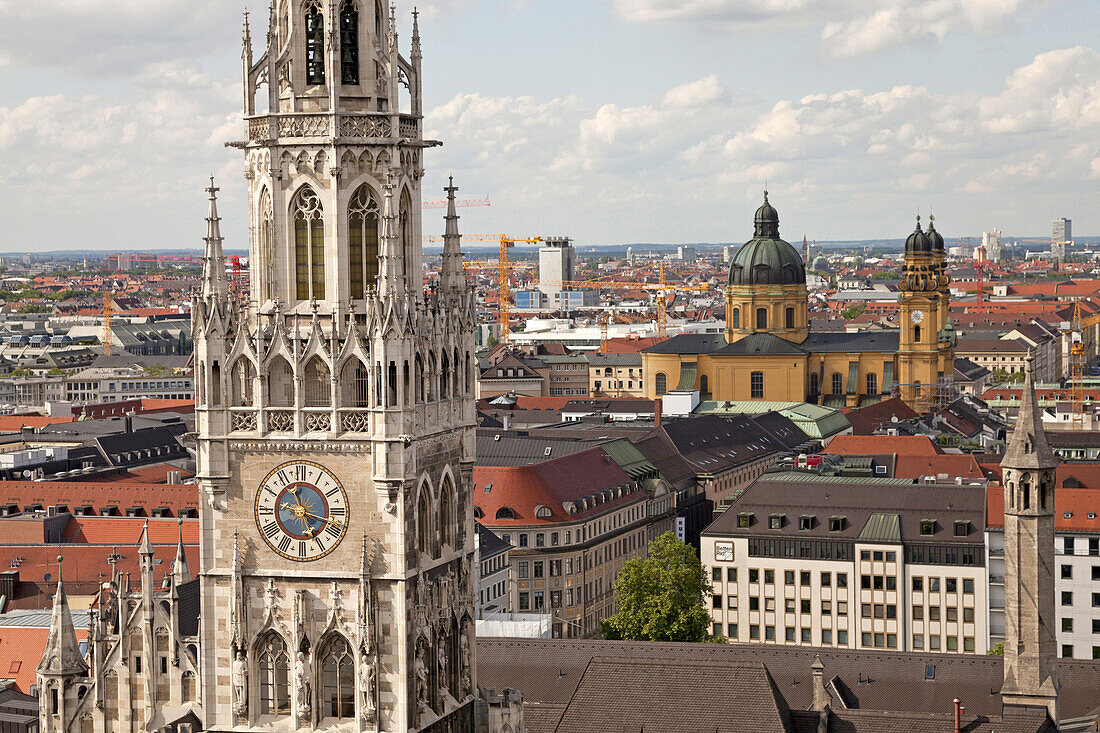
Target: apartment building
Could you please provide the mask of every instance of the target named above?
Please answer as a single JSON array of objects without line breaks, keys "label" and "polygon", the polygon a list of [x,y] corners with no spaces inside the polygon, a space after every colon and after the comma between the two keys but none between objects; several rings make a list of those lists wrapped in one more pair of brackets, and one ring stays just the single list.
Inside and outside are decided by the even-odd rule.
[{"label": "apartment building", "polygon": [[478,572],[477,581],[477,619],[483,619],[497,612],[507,613],[511,611],[510,602],[509,579],[510,575],[509,544],[479,522],[475,522],[477,559],[476,564]]},{"label": "apartment building", "polygon": [[701,556],[712,580],[711,614],[714,634],[726,636],[731,642],[981,654],[987,650],[987,593],[984,540],[985,481],[941,483],[916,479],[827,476],[812,470],[777,469],[766,472],[734,500],[726,511],[702,534]]},{"label": "apartment building", "polygon": [[510,546],[510,610],[522,613],[551,613],[554,637],[590,637],[599,631],[601,621],[615,612],[613,583],[626,560],[645,557],[650,539],[675,528],[676,494],[649,461],[625,441],[619,441],[613,455],[600,446],[525,465],[474,466],[474,517]]},{"label": "apartment building", "polygon": [[645,397],[642,361],[641,353],[595,353],[588,356],[589,368],[589,391],[593,396],[614,397]]},{"label": "apartment building", "polygon": [[549,396],[587,397],[589,393],[589,364],[587,355],[570,353],[558,355],[543,355],[538,357],[541,362],[546,365]]},{"label": "apartment building", "polygon": [[[1054,608],[1056,616],[1054,623],[1059,658],[1100,659],[1100,517],[1100,464],[1063,464],[1057,468],[1054,500],[1055,556],[1054,579],[1055,591]],[[1005,614],[1004,500],[1002,485],[990,484],[987,494],[988,502],[986,536],[990,585],[989,608],[989,645],[1004,642]]]}]

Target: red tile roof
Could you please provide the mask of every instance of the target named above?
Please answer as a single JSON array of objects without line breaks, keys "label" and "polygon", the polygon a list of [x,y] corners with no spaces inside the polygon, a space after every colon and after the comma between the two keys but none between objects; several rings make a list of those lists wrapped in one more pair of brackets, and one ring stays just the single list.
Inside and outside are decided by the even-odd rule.
[{"label": "red tile roof", "polygon": [[[43,654],[48,637],[49,627],[0,627],[0,680],[8,679],[13,680],[13,688],[25,694],[30,694],[31,686],[37,684],[36,667]],[[85,641],[88,637],[88,630],[84,628],[76,628],[77,641]]]},{"label": "red tile roof", "polygon": [[[599,515],[613,508],[628,504],[635,500],[634,480],[601,448],[597,447],[540,463],[524,466],[475,466],[473,476],[475,486],[474,501],[482,514],[481,523],[488,527],[500,530],[514,525],[549,524]],[[587,510],[581,503],[583,499],[597,495],[603,490],[624,487],[623,497],[608,498],[603,504],[590,501]],[[497,512],[503,507],[511,507],[516,519],[496,519]],[[545,505],[552,512],[549,518],[536,518],[536,509]],[[577,513],[573,516],[566,513],[562,502],[576,502]],[[486,485],[491,485],[490,491],[485,491]]]},{"label": "red tile roof", "polygon": [[934,444],[928,436],[865,436],[837,435],[822,452],[843,455],[878,455],[895,454],[899,456],[926,457],[941,455],[942,451]]},{"label": "red tile roof", "polygon": [[167,507],[173,516],[179,516],[183,509],[199,509],[199,490],[196,484],[160,484],[120,481],[116,483],[5,481],[0,483],[0,504],[16,504],[21,508],[29,505],[54,506],[65,506],[72,510],[81,506],[93,506],[98,513],[101,507],[116,506],[122,515],[131,507],[142,507],[148,515],[160,507]]},{"label": "red tile roof", "polygon": [[913,410],[900,399],[895,397],[878,403],[858,408],[843,409],[843,412],[851,424],[854,435],[871,435],[884,425],[893,421],[895,417],[899,420],[906,420],[916,417],[917,413]]},{"label": "red tile roof", "polygon": [[896,459],[894,476],[901,478],[919,478],[923,476],[945,474],[952,479],[960,477],[967,479],[983,480],[985,475],[977,461],[971,454],[941,454],[932,456],[916,455],[898,455]]},{"label": "red tile roof", "polygon": [[[1075,489],[1062,487],[1060,479],[1054,493],[1054,514],[1055,530],[1061,532],[1078,532],[1100,533],[1100,489],[1082,488]],[[1004,528],[1004,489],[1000,483],[991,483],[987,489],[987,514],[986,523],[987,527]],[[1094,519],[1089,519],[1090,512]]]},{"label": "red tile roof", "polygon": [[70,520],[68,525],[62,535],[67,543],[82,544],[136,545],[140,543],[143,528],[147,525],[149,529],[150,539],[153,544],[174,544],[178,542],[181,529],[185,545],[199,545],[199,523],[197,519],[183,520],[182,526],[177,519],[165,519],[155,518],[147,520],[139,518],[74,516]]},{"label": "red tile roof", "polygon": [[144,398],[141,400],[144,413],[168,412],[189,413],[194,412],[195,404],[193,399],[172,399]]},{"label": "red tile roof", "polygon": [[638,353],[644,349],[662,342],[667,337],[640,337],[636,338],[626,337],[624,338],[613,338],[608,340],[606,351],[605,353]]},{"label": "red tile roof", "polygon": [[65,417],[48,417],[36,415],[17,415],[15,416],[0,416],[0,432],[18,432],[24,427],[43,427],[49,425],[73,422],[75,418],[67,416]]}]

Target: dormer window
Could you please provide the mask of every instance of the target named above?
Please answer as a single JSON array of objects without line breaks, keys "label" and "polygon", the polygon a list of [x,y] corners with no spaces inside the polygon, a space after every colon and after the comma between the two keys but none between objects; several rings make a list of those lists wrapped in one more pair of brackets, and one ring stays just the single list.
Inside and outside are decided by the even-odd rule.
[{"label": "dormer window", "polygon": [[922,519],[920,523],[920,534],[923,536],[927,536],[934,535],[936,530],[936,520],[932,519]]},{"label": "dormer window", "polygon": [[754,518],[754,514],[750,512],[743,512],[738,514],[738,528],[747,528],[751,527]]},{"label": "dormer window", "polygon": [[513,509],[508,506],[503,506],[497,510],[495,518],[499,520],[504,519],[515,519],[516,515]]},{"label": "dormer window", "polygon": [[954,522],[954,536],[959,537],[964,537],[969,534],[970,524],[969,520],[958,520]]},{"label": "dormer window", "polygon": [[552,516],[552,512],[550,508],[544,505],[539,505],[535,510],[535,514],[536,518],[543,519],[550,519]]},{"label": "dormer window", "polygon": [[815,524],[815,517],[812,515],[801,515],[799,518],[799,529],[804,531],[813,529]]},{"label": "dormer window", "polygon": [[785,515],[781,514],[774,514],[769,516],[769,528],[773,530],[778,530],[783,528],[785,521]]},{"label": "dormer window", "polygon": [[835,515],[830,517],[829,522],[829,532],[836,532],[843,531],[845,525],[846,517],[842,515]]}]

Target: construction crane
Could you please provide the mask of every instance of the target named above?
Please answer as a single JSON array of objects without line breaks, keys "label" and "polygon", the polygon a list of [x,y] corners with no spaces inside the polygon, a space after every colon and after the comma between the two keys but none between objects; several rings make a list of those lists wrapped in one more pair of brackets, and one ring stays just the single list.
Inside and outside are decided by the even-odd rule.
[{"label": "construction crane", "polygon": [[984,302],[984,274],[986,250],[983,243],[976,250],[975,268],[977,285],[977,305],[980,312],[982,310]]},{"label": "construction crane", "polygon": [[542,238],[538,237],[530,238],[509,238],[503,235],[500,239],[500,251],[498,263],[499,267],[499,291],[498,318],[500,326],[500,343],[505,344],[509,343],[510,325],[510,273],[509,250],[518,243],[537,244],[542,242]]},{"label": "construction crane", "polygon": [[1085,351],[1082,338],[1081,307],[1081,302],[1079,298],[1075,303],[1073,318],[1069,331],[1071,340],[1070,355],[1071,389],[1072,426],[1074,430],[1082,430],[1084,426],[1084,400],[1083,383],[1085,360]]},{"label": "construction crane", "polygon": [[[127,261],[132,265],[149,265],[159,267],[170,265],[193,265],[201,267],[205,258],[201,255],[157,255],[149,253],[114,253],[104,258],[108,265],[113,264],[116,271],[121,271],[123,262]],[[230,262],[230,282],[231,292],[234,298],[243,300],[245,293],[245,273],[248,267],[246,258],[235,255],[229,255],[225,257]]]},{"label": "construction crane", "polygon": [[612,316],[609,314],[599,319],[600,331],[600,353],[606,354],[608,352],[609,340],[609,326],[612,320]]},{"label": "construction crane", "polygon": [[103,341],[103,352],[104,356],[111,356],[113,351],[112,342],[113,341],[111,316],[113,305],[111,292],[105,291],[103,295],[103,314],[104,318]]},{"label": "construction crane", "polygon": [[[487,207],[491,206],[490,200],[488,194],[483,198],[473,198],[457,199],[455,203],[456,207]],[[422,209],[442,209],[446,208],[449,202],[445,199],[440,200],[430,200],[422,202]]]},{"label": "construction crane", "polygon": [[[566,281],[543,283],[547,285],[583,289],[642,290],[655,291],[657,296],[657,335],[663,338],[667,335],[667,295],[682,291],[691,292],[704,292],[710,289],[709,283],[702,283],[695,285],[678,283],[672,284],[666,282],[664,262],[659,263],[658,282],[653,283],[618,280],[612,281],[599,279],[582,281]],[[637,270],[648,269],[648,265]]]}]

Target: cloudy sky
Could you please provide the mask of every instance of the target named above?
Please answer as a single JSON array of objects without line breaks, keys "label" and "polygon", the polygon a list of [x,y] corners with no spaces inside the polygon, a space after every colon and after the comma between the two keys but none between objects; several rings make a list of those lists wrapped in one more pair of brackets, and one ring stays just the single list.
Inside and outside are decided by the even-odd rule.
[{"label": "cloudy sky", "polygon": [[[904,237],[917,213],[933,210],[945,236],[976,235],[989,228],[1048,237],[1053,216],[1071,216],[1078,235],[1100,234],[1100,3],[1095,0],[432,0],[422,4],[427,133],[446,145],[427,154],[426,198],[434,198],[451,172],[465,195],[491,195],[492,207],[463,209],[463,231],[572,236],[581,244],[745,240],[765,181],[788,240]],[[241,4],[228,0],[0,0],[0,247],[2,251],[191,247],[201,241],[205,176],[214,171],[222,185],[227,246],[246,246],[242,155],[222,144],[239,138]],[[407,53],[409,5],[398,8]],[[255,17],[266,19],[266,2],[249,1]],[[426,231],[443,228],[428,218]]]}]

